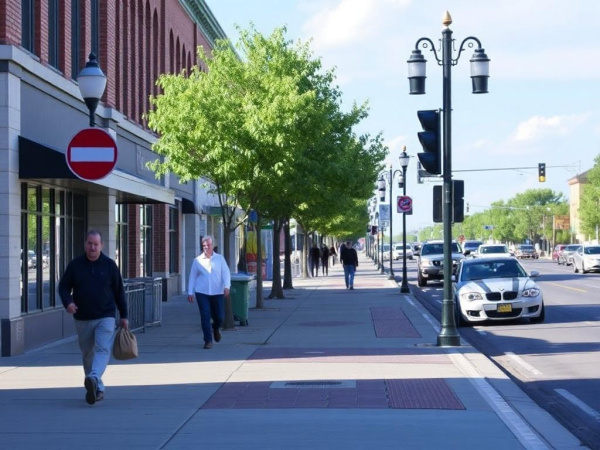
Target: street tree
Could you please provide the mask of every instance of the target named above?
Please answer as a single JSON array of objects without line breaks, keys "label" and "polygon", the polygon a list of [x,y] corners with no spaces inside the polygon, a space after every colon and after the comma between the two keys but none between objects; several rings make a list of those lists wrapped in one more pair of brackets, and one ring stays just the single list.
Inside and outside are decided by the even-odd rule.
[{"label": "street tree", "polygon": [[581,232],[588,237],[593,236],[598,240],[598,230],[600,227],[600,154],[595,159],[595,165],[587,172],[587,182],[583,186],[583,190],[580,201],[579,211],[579,215],[581,222]]}]

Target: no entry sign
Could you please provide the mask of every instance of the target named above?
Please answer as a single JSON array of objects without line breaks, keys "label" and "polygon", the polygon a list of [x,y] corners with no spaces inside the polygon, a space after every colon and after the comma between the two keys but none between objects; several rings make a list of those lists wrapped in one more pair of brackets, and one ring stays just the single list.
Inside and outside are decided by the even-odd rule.
[{"label": "no entry sign", "polygon": [[412,201],[411,197],[407,196],[401,196],[397,197],[397,212],[400,213],[412,214]]},{"label": "no entry sign", "polygon": [[77,133],[71,140],[68,146],[66,154],[66,160],[69,167],[76,176],[84,180],[93,181],[101,179],[110,174],[116,165],[118,153],[116,143],[110,134],[102,129],[98,128],[87,128]]}]

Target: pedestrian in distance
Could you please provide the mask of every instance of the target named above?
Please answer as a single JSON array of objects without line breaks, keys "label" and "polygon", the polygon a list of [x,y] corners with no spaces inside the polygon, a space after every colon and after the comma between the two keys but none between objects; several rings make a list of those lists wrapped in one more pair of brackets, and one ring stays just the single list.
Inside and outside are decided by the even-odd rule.
[{"label": "pedestrian in distance", "polygon": [[321,258],[321,253],[316,243],[312,243],[314,244],[310,250],[310,258],[311,274],[313,277],[318,276],[319,266],[319,265]]},{"label": "pedestrian in distance", "polygon": [[335,266],[337,257],[337,253],[334,246],[332,245],[329,250],[332,260],[332,267]]},{"label": "pedestrian in distance", "polygon": [[354,278],[356,269],[358,266],[358,258],[356,250],[352,246],[351,241],[347,241],[345,247],[343,251],[340,255],[340,260],[343,266],[346,286],[347,289],[354,290]]},{"label": "pedestrian in distance", "polygon": [[115,331],[117,308],[119,312],[121,327],[128,329],[128,314],[123,281],[118,267],[114,260],[102,253],[103,246],[101,232],[91,229],[86,235],[84,246],[84,254],[71,260],[59,282],[59,294],[64,307],[68,313],[73,315],[85,374],[84,384],[86,391],[85,399],[88,404],[92,405],[104,398],[105,387],[102,378],[110,360]]},{"label": "pedestrian in distance", "polygon": [[195,298],[198,304],[204,341],[204,349],[211,349],[214,335],[214,341],[218,343],[221,339],[220,327],[224,319],[224,299],[230,295],[231,279],[230,271],[225,258],[213,250],[213,240],[211,236],[203,236],[202,241],[202,253],[193,260],[188,283],[188,302],[193,303]]},{"label": "pedestrian in distance", "polygon": [[329,255],[329,251],[328,246],[324,245],[321,250],[321,254],[322,272],[324,276],[327,275],[328,277],[328,271]]}]

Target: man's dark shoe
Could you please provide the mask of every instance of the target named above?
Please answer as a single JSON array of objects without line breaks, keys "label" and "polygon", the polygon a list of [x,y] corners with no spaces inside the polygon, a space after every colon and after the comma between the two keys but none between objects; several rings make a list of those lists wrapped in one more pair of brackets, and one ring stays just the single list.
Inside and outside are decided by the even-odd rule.
[{"label": "man's dark shoe", "polygon": [[205,342],[204,349],[211,349],[212,347],[212,342]]},{"label": "man's dark shoe", "polygon": [[96,394],[96,402],[100,401],[104,399],[104,392],[102,391],[97,391]]},{"label": "man's dark shoe", "polygon": [[221,338],[221,333],[219,328],[213,328],[213,330],[214,338],[215,342],[220,342]]},{"label": "man's dark shoe", "polygon": [[352,290],[355,288],[352,286],[350,286],[349,289]]},{"label": "man's dark shoe", "polygon": [[96,378],[92,377],[86,377],[84,383],[86,390],[86,396],[85,398],[87,403],[91,405],[95,404],[97,397],[96,399],[97,386],[97,382]]}]

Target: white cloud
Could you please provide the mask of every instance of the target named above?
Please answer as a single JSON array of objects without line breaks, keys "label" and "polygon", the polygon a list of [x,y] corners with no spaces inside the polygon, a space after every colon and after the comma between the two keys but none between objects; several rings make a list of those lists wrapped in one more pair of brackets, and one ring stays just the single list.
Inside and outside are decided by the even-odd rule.
[{"label": "white cloud", "polygon": [[533,141],[540,140],[550,136],[560,135],[563,136],[568,134],[587,120],[590,114],[578,114],[580,115],[560,116],[558,115],[549,117],[535,116],[519,124],[516,131],[511,139],[518,142]]}]

